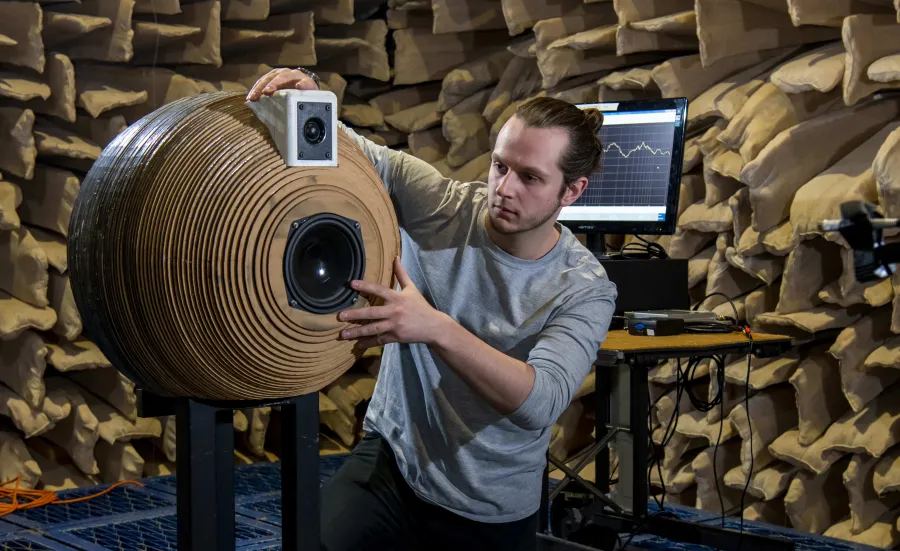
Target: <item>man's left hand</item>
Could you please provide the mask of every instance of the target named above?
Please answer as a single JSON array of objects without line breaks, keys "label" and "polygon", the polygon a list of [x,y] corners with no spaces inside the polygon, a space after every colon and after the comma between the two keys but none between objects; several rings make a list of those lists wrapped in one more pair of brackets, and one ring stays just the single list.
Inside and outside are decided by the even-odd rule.
[{"label": "man's left hand", "polygon": [[339,321],[364,322],[362,326],[342,330],[341,338],[347,340],[358,340],[359,346],[364,349],[395,342],[433,344],[440,334],[442,327],[449,318],[444,314],[431,306],[417,289],[403,266],[399,257],[394,260],[394,272],[400,285],[400,292],[376,283],[355,280],[351,283],[351,287],[363,294],[380,297],[383,301],[383,305],[345,310],[339,314]]}]

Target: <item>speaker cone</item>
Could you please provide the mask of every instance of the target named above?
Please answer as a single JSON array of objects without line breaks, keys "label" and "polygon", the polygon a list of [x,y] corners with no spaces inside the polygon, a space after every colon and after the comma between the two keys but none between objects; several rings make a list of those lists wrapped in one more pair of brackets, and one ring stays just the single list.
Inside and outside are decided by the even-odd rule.
[{"label": "speaker cone", "polygon": [[333,313],[348,307],[357,301],[358,294],[349,287],[351,280],[361,279],[365,271],[365,251],[359,223],[332,213],[321,213],[292,223],[292,229],[285,252],[285,281],[291,306],[319,314]]}]

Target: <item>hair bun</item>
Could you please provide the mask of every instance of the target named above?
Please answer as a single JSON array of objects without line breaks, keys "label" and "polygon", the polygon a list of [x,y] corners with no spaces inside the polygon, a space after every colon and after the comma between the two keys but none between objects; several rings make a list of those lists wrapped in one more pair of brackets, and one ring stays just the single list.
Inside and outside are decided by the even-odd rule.
[{"label": "hair bun", "polygon": [[599,134],[604,120],[603,112],[595,108],[589,108],[584,110],[586,122],[592,129],[595,135]]}]

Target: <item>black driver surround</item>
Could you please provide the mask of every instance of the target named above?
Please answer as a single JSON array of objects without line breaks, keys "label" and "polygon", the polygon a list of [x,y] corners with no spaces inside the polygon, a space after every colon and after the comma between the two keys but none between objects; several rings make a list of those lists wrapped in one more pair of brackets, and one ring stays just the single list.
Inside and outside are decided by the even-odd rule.
[{"label": "black driver surround", "polygon": [[350,288],[350,281],[364,278],[366,255],[359,222],[331,213],[320,213],[292,222],[283,262],[285,283],[290,306],[316,314],[334,313],[353,305],[358,299],[358,293]]}]

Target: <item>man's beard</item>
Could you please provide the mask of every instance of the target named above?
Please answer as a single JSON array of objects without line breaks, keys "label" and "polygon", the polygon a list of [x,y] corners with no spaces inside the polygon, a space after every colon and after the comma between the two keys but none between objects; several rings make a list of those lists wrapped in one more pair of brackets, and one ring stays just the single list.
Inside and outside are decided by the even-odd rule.
[{"label": "man's beard", "polygon": [[526,219],[519,219],[522,221],[513,228],[505,227],[498,227],[498,224],[492,222],[492,227],[498,234],[505,235],[514,235],[529,232],[542,225],[555,216],[556,212],[561,204],[558,200],[558,204],[552,209]]}]

